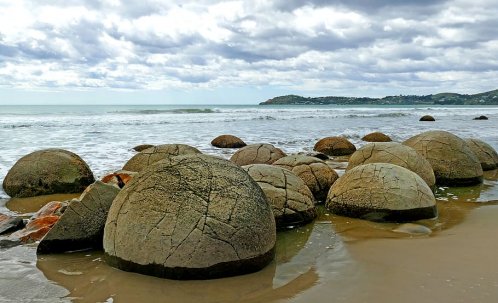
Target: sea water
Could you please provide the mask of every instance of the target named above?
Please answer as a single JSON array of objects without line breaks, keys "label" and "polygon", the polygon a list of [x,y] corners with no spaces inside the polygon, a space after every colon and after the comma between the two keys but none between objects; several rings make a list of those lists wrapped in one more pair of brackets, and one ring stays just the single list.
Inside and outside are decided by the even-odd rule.
[{"label": "sea water", "polygon": [[[344,136],[358,146],[362,145],[361,137],[373,131],[381,131],[397,141],[402,141],[420,132],[436,129],[450,131],[462,137],[480,138],[498,149],[498,106],[309,106],[207,105],[137,105],[65,106],[0,106],[0,183],[18,159],[33,151],[46,148],[64,148],[79,155],[88,163],[97,178],[119,169],[135,153],[131,148],[140,144],[154,144],[181,143],[194,146],[206,153],[229,158],[235,150],[218,149],[210,145],[211,140],[220,134],[232,134],[241,138],[247,143],[271,143],[288,153],[311,151],[316,141],[325,136]],[[436,122],[418,122],[419,118],[424,114],[434,115]],[[487,115],[489,120],[472,120],[478,115]],[[0,189],[0,199],[8,197]]]}]

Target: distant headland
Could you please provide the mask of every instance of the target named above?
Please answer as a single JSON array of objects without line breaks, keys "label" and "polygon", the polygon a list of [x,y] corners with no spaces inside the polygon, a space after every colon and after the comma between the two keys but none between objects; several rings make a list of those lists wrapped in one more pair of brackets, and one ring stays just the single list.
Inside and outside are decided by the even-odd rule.
[{"label": "distant headland", "polygon": [[364,105],[368,104],[375,105],[498,105],[498,89],[492,91],[470,95],[454,93],[442,93],[431,95],[406,95],[388,96],[381,98],[359,97],[344,97],[336,96],[314,97],[306,97],[295,95],[288,95],[275,97],[261,103],[258,105]]}]

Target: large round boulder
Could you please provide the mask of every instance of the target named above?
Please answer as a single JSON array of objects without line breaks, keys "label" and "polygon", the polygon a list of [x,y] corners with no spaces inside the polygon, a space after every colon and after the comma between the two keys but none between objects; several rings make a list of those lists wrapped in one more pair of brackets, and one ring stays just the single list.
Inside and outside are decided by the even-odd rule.
[{"label": "large round boulder", "polygon": [[124,165],[123,170],[134,172],[140,172],[146,167],[158,161],[166,159],[175,156],[181,155],[185,155],[200,154],[201,152],[196,148],[188,145],[182,144],[165,144],[163,145],[158,145],[144,150],[135,155]]},{"label": "large round boulder", "polygon": [[252,164],[270,164],[287,155],[281,150],[270,144],[252,144],[244,147],[240,149],[232,155],[230,160],[238,165],[242,166]]},{"label": "large round boulder", "polygon": [[407,139],[403,144],[413,148],[428,160],[432,167],[436,178],[436,184],[450,186],[468,186],[481,183],[483,178],[483,172],[479,161],[477,157],[464,140],[455,135],[445,131],[428,131]]},{"label": "large round boulder", "polygon": [[350,141],[343,137],[328,137],[320,139],[315,145],[313,149],[318,152],[323,153],[330,156],[340,156],[349,155],[355,152],[356,148]]},{"label": "large round boulder", "polygon": [[273,163],[273,165],[289,170],[302,179],[311,191],[318,202],[319,201],[324,202],[327,196],[327,194],[332,184],[337,180],[338,176],[334,169],[333,169],[323,161],[315,157],[300,155],[290,155],[280,159]]},{"label": "large round boulder", "polygon": [[77,155],[69,151],[61,149],[44,149],[28,154],[17,161],[7,174],[3,182],[4,191],[11,197],[29,197],[59,193],[76,193],[83,192],[86,187],[94,182],[94,176],[87,164]]},{"label": "large round boulder", "polygon": [[483,170],[492,170],[498,168],[498,154],[492,146],[485,142],[478,139],[470,138],[465,140],[470,148],[476,155],[480,162]]},{"label": "large round boulder", "polygon": [[314,204],[314,197],[310,190],[303,181],[289,170],[270,165],[261,164],[248,165],[243,167],[249,174],[261,187],[272,207],[275,218],[277,228],[281,228],[304,224],[313,220],[316,216],[316,212]]},{"label": "large round boulder", "polygon": [[363,137],[362,138],[363,141],[370,142],[391,142],[392,140],[390,137],[380,132],[374,132],[368,134]]},{"label": "large round boulder", "polygon": [[243,147],[247,145],[244,141],[237,137],[232,135],[220,135],[211,141],[211,145],[221,148],[239,148]]},{"label": "large round boulder", "polygon": [[412,148],[399,143],[391,142],[379,142],[377,143],[370,143],[360,148],[350,157],[347,169],[348,170],[360,165],[372,163],[388,163],[397,165],[409,169],[417,174],[426,182],[429,187],[433,188],[435,184],[435,176],[432,168],[429,162],[425,158]]},{"label": "large round boulder", "polygon": [[431,122],[435,121],[435,118],[433,116],[429,115],[425,115],[423,116],[418,120],[421,121]]},{"label": "large round boulder", "polygon": [[274,257],[274,249],[276,238],[275,222],[270,205],[258,184],[240,167],[228,161],[205,155],[190,155],[173,157],[151,165],[134,177],[121,191],[114,200],[109,211],[104,231],[103,244],[107,263],[124,270],[174,279],[207,279],[242,274],[256,271],[267,265]]},{"label": "large round boulder", "polygon": [[437,213],[435,198],[430,188],[418,175],[407,169],[396,165],[385,163],[372,163],[358,166],[348,171],[333,184],[328,194],[326,208],[335,214],[375,221],[403,222],[436,217]]}]

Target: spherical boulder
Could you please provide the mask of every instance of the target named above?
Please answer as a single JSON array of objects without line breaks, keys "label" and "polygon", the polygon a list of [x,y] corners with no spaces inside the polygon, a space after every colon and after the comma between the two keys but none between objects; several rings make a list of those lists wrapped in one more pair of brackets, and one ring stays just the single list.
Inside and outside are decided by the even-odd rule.
[{"label": "spherical boulder", "polygon": [[390,137],[380,132],[374,132],[368,134],[363,137],[362,138],[363,141],[370,142],[391,142],[392,140]]},{"label": "spherical boulder", "polygon": [[182,155],[200,154],[201,152],[196,148],[188,145],[182,144],[165,144],[152,147],[144,150],[135,155],[124,165],[123,170],[134,172],[139,172],[149,165],[161,160],[175,156]]},{"label": "spherical boulder", "polygon": [[229,160],[241,166],[252,164],[271,164],[286,155],[281,149],[277,148],[270,144],[252,144],[244,147],[235,152]]},{"label": "spherical boulder", "polygon": [[470,138],[465,140],[470,148],[476,155],[480,163],[483,170],[492,170],[498,168],[498,154],[492,146],[485,142],[478,139]]},{"label": "spherical boulder", "polygon": [[433,116],[429,115],[425,115],[423,116],[418,120],[421,121],[435,121],[435,118]]},{"label": "spherical boulder", "polygon": [[323,153],[330,156],[340,156],[349,155],[355,152],[356,148],[350,141],[345,138],[341,137],[327,137],[321,139],[315,144],[313,149],[318,152]]},{"label": "spherical boulder", "polygon": [[205,279],[236,275],[257,271],[267,265],[273,259],[276,236],[275,222],[270,205],[260,187],[243,169],[229,161],[205,155],[187,155],[174,157],[154,163],[135,176],[121,191],[113,201],[105,225],[103,243],[106,261],[113,266],[128,271],[175,279]]},{"label": "spherical boulder", "polygon": [[477,157],[464,140],[455,135],[445,131],[428,131],[407,139],[403,144],[411,147],[428,160],[432,167],[436,178],[436,184],[448,186],[468,186],[481,183],[483,178],[483,172],[479,161]]},{"label": "spherical boulder", "polygon": [[397,165],[409,169],[417,174],[426,182],[429,187],[433,188],[435,184],[435,176],[430,163],[421,155],[411,147],[399,143],[391,142],[378,142],[374,143],[370,143],[360,148],[350,157],[347,169],[348,170],[360,165],[371,163],[388,163]]},{"label": "spherical boulder", "polygon": [[4,191],[11,197],[30,197],[58,193],[76,193],[83,192],[86,187],[94,182],[94,176],[87,164],[77,155],[69,151],[61,149],[44,149],[28,154],[17,161],[7,174],[3,182]]},{"label": "spherical boulder", "polygon": [[243,147],[247,145],[244,141],[237,137],[232,135],[220,135],[211,141],[211,145],[221,148],[239,148]]},{"label": "spherical boulder", "polygon": [[303,155],[289,155],[278,160],[271,165],[274,165],[289,170],[302,179],[311,191],[318,202],[319,201],[324,202],[331,185],[337,180],[338,176],[334,169],[333,169],[323,161],[317,158]]},{"label": "spherical boulder", "polygon": [[277,228],[281,228],[304,224],[312,220],[316,217],[316,212],[314,204],[314,197],[310,190],[303,181],[289,170],[270,165],[262,164],[251,164],[243,167],[249,174],[261,187],[272,207],[275,218]]},{"label": "spherical boulder", "polygon": [[383,163],[372,163],[358,166],[348,171],[333,184],[328,194],[326,208],[335,214],[375,221],[401,222],[412,221],[436,217],[437,213],[435,198],[431,190],[424,181],[418,175],[407,169],[393,164]]}]

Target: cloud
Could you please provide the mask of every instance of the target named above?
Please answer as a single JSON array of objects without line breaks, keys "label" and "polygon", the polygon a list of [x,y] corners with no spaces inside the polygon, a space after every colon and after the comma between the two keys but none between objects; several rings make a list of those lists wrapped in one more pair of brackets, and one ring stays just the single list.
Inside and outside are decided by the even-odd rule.
[{"label": "cloud", "polygon": [[[135,90],[172,89],[215,89],[223,87],[273,87],[311,93],[366,95],[384,92],[435,92],[445,90],[473,92],[496,88],[498,81],[498,32],[497,7],[492,0],[404,1],[399,0],[347,1],[210,1],[127,1],[111,0],[103,1],[61,0],[46,2],[22,0],[16,1],[0,0],[0,85],[4,87],[34,89],[114,88]],[[477,82],[479,73],[487,78]]]}]

